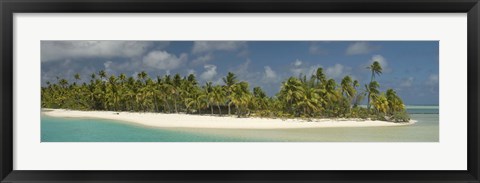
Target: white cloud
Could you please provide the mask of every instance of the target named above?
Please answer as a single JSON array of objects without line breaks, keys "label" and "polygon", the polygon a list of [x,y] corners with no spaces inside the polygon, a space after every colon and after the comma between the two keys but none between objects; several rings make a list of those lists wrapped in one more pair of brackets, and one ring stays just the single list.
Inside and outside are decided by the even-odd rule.
[{"label": "white cloud", "polygon": [[115,70],[113,69],[112,68],[113,63],[112,61],[108,61],[104,63],[105,72],[112,74],[115,74]]},{"label": "white cloud", "polygon": [[191,64],[194,65],[201,65],[207,63],[209,61],[213,60],[214,56],[213,58],[213,54],[209,53],[198,57],[193,60],[192,60]]},{"label": "white cloud", "polygon": [[400,84],[401,87],[411,87],[413,85],[414,77],[407,77],[409,78],[405,78]]},{"label": "white cloud", "polygon": [[271,79],[277,78],[277,76],[276,72],[269,67],[270,66],[266,66],[264,67],[265,71],[265,77]]},{"label": "white cloud", "polygon": [[317,43],[313,42],[310,45],[309,49],[309,53],[312,54],[317,54],[315,55],[323,54],[327,54],[327,52],[324,48],[320,47],[321,46]]},{"label": "white cloud", "polygon": [[431,74],[427,80],[426,83],[427,85],[432,86],[438,85],[439,81],[439,77],[438,74]]},{"label": "white cloud", "polygon": [[344,66],[340,64],[335,64],[334,66],[330,67],[329,67],[325,70],[325,74],[330,77],[333,78],[337,79],[342,77],[342,76],[346,75],[346,73],[348,69]]},{"label": "white cloud", "polygon": [[307,75],[305,76],[310,76],[315,75],[318,68],[323,67],[322,65],[316,64],[318,65],[313,65],[308,68],[305,73]]},{"label": "white cloud", "polygon": [[196,71],[193,69],[187,69],[187,74],[190,75],[191,74],[196,75]]},{"label": "white cloud", "polygon": [[302,65],[302,61],[298,59],[294,61],[293,65],[297,67],[301,66]]},{"label": "white cloud", "polygon": [[246,59],[246,61],[240,64],[235,67],[230,68],[229,71],[235,73],[239,81],[248,81],[250,84],[250,86],[260,86],[261,82],[262,82],[263,72],[259,72],[251,71],[249,68],[250,65],[252,61],[250,59]]},{"label": "white cloud", "polygon": [[200,78],[206,81],[211,81],[217,74],[216,68],[218,68],[214,65],[205,65],[204,67],[205,71],[200,75]]},{"label": "white cloud", "polygon": [[346,54],[349,55],[354,55],[367,54],[378,49],[379,49],[379,47],[371,45],[367,42],[357,42],[350,44],[346,51]]},{"label": "white cloud", "polygon": [[[141,41],[41,41],[41,62],[52,61],[62,61],[66,59],[74,59],[78,60],[80,58],[102,58],[125,57],[129,58],[134,57],[139,57],[143,55],[146,51],[154,45],[153,42]],[[161,42],[161,45],[168,45],[168,42]]]},{"label": "white cloud", "polygon": [[186,61],[188,56],[184,53],[177,57],[176,55],[168,53],[168,52],[158,50],[160,51],[153,51],[149,53],[145,56],[143,58],[143,62],[146,66],[151,67],[157,69],[166,70],[170,70],[175,69],[179,67]]},{"label": "white cloud", "polygon": [[77,82],[75,79],[74,76],[76,73],[80,74],[81,79],[79,82],[90,81],[90,74],[99,71],[92,65],[86,65],[78,62],[66,60],[63,62],[57,62],[41,63],[44,64],[48,64],[48,66],[42,67],[41,74],[41,80],[43,85],[48,81],[52,83],[57,82],[57,77],[66,79],[70,82]]},{"label": "white cloud", "polygon": [[239,79],[244,80],[250,76],[251,76],[248,70],[249,66],[251,62],[251,60],[250,59],[246,59],[246,61],[242,64],[240,64],[237,68],[232,71],[236,74],[237,74],[238,78]]},{"label": "white cloud", "polygon": [[239,50],[246,47],[246,42],[242,41],[195,41],[193,45],[192,52],[192,53],[196,54],[200,53],[218,51],[232,51]]},{"label": "white cloud", "polygon": [[311,76],[311,75],[315,74],[317,69],[322,66],[318,64],[309,66],[308,62],[306,65],[303,61],[302,61],[298,59],[291,64],[291,66],[290,70],[294,77],[301,75]]},{"label": "white cloud", "polygon": [[298,59],[296,60],[292,63],[292,68],[291,66],[290,70],[294,76],[298,76],[304,72],[305,68],[303,67],[301,67],[303,63],[301,60]]},{"label": "white cloud", "polygon": [[272,69],[271,68],[270,66],[266,66],[265,65],[264,70],[263,82],[269,83],[270,82],[275,82],[279,80],[277,73]]}]

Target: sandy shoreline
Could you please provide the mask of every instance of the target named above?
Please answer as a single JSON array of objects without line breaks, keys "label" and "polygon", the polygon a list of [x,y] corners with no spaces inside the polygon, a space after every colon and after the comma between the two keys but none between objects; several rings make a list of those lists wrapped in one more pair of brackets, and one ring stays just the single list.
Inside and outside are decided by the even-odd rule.
[{"label": "sandy shoreline", "polygon": [[174,114],[152,113],[123,112],[103,111],[79,111],[59,109],[43,109],[42,114],[54,117],[94,118],[116,120],[154,127],[165,128],[210,128],[233,129],[278,129],[301,128],[317,128],[340,127],[373,127],[398,126],[411,125],[417,121],[412,120],[407,123],[397,123],[381,121],[355,121],[351,119],[325,119],[317,120],[314,122],[308,122],[304,120],[296,119],[290,119],[250,118],[241,118],[222,116],[223,117],[204,115]]}]

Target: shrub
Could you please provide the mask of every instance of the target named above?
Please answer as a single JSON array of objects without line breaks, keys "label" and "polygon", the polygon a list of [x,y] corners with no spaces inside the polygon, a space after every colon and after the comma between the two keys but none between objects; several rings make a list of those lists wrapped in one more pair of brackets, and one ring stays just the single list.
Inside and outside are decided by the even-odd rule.
[{"label": "shrub", "polygon": [[393,113],[391,121],[398,122],[409,122],[410,118],[409,114],[404,110],[402,111],[398,111]]},{"label": "shrub", "polygon": [[350,116],[349,117],[353,118],[357,118],[366,119],[370,117],[368,109],[361,107],[356,107],[352,108],[352,109],[350,113]]}]

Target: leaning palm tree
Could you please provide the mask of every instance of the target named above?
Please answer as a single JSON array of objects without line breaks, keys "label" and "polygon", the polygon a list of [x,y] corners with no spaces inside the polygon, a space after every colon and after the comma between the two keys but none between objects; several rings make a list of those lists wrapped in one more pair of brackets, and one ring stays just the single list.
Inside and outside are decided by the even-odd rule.
[{"label": "leaning palm tree", "polygon": [[[371,86],[373,81],[374,83],[375,75],[376,75],[380,76],[378,75],[382,74],[382,68],[379,62],[378,61],[374,61],[371,65],[367,67],[371,72],[371,80],[368,88],[370,88],[370,84]],[[367,105],[368,107],[366,108],[370,109],[370,104],[371,96],[370,90],[366,90],[369,91],[368,94],[369,97],[367,98],[368,102]],[[379,84],[377,83],[376,83],[377,85]]]},{"label": "leaning palm tree", "polygon": [[77,72],[74,76],[75,81],[76,79],[75,85],[81,78],[79,72],[78,74]]},{"label": "leaning palm tree", "polygon": [[342,79],[341,83],[341,87],[342,95],[346,96],[349,100],[353,95],[354,97],[354,89],[352,84],[352,80],[350,76],[346,76]]},{"label": "leaning palm tree", "polygon": [[317,68],[316,72],[315,77],[317,80],[317,85],[321,86],[321,85],[325,84],[326,80],[326,76],[323,72],[323,68],[319,67],[320,68]]},{"label": "leaning palm tree", "polygon": [[402,100],[401,99],[396,93],[393,89],[388,89],[386,92],[386,96],[389,106],[389,113],[392,114],[396,112],[398,112],[403,111],[405,107]]},{"label": "leaning palm tree", "polygon": [[370,82],[374,81],[375,75],[378,75],[378,77],[381,73],[382,75],[382,68],[379,62],[378,61],[374,61],[371,65],[366,68],[371,70],[371,80]]},{"label": "leaning palm tree", "polygon": [[389,111],[389,104],[387,99],[384,93],[380,94],[382,95],[377,95],[374,99],[372,103],[377,112],[384,115]]},{"label": "leaning palm tree", "polygon": [[372,99],[378,96],[379,92],[378,87],[379,89],[379,85],[378,82],[374,81],[372,83],[371,81],[369,85],[365,85],[365,89],[368,95],[367,98],[367,107],[370,111],[371,103]]}]

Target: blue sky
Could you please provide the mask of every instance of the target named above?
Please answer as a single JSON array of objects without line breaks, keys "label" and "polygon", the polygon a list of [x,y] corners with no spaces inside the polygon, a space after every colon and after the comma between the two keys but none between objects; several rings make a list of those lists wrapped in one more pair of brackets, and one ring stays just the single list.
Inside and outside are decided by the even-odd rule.
[{"label": "blue sky", "polygon": [[97,72],[102,69],[111,74],[125,73],[129,76],[134,76],[141,71],[146,71],[152,77],[178,73],[182,75],[193,73],[202,84],[208,81],[220,84],[227,72],[233,72],[238,75],[238,79],[248,81],[252,86],[260,86],[270,95],[274,95],[279,89],[281,82],[288,77],[303,74],[311,75],[319,67],[323,67],[328,77],[333,78],[339,82],[345,75],[349,75],[358,80],[362,85],[367,83],[370,78],[370,72],[365,68],[374,60],[379,61],[384,69],[383,74],[377,79],[383,91],[389,88],[395,89],[407,105],[425,105],[438,104],[439,88],[439,43],[434,41],[266,41],[41,41],[41,63],[42,85],[47,81],[56,81],[56,76],[73,80],[73,75],[78,72],[82,77],[82,81],[89,81],[88,76],[93,72]]}]

